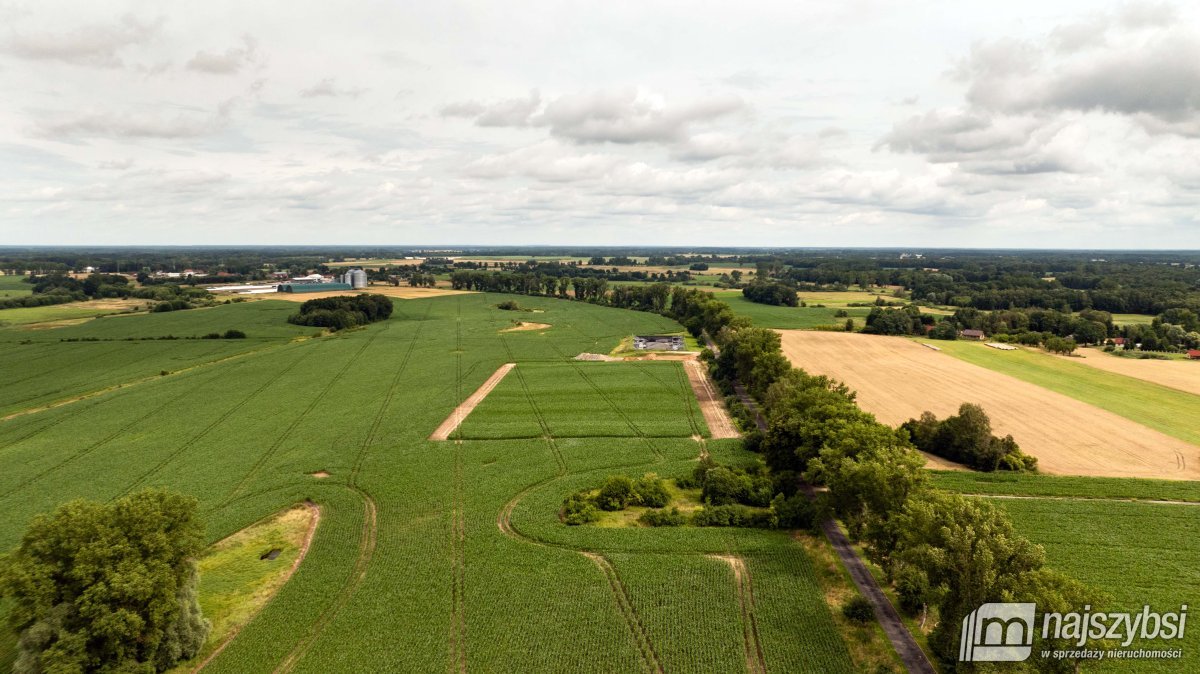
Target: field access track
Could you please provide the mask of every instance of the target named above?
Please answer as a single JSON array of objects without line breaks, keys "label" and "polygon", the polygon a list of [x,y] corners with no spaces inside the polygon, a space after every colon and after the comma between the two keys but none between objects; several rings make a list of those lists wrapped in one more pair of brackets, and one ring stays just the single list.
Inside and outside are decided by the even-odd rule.
[{"label": "field access track", "polygon": [[453,410],[450,416],[443,421],[428,439],[436,441],[443,441],[449,439],[450,435],[456,430],[467,417],[487,396],[516,365],[515,363],[506,363],[499,368],[470,396]]},{"label": "field access track", "polygon": [[1049,473],[1094,476],[1200,479],[1200,448],[1107,411],[1035,385],[957,359],[904,338],[812,331],[781,331],[785,356],[795,365],[813,374],[824,374],[841,381],[857,392],[860,406],[884,422],[895,426],[928,410],[941,418],[954,413],[962,402],[980,403],[991,418],[994,432],[1001,435],[1011,434],[1023,450],[1039,458],[1039,469]]}]

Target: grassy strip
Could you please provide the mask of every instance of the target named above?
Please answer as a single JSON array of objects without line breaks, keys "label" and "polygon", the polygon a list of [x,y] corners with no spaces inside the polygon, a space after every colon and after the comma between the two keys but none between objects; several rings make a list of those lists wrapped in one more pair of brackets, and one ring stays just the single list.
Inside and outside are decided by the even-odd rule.
[{"label": "grassy strip", "polygon": [[992,473],[930,470],[931,480],[934,486],[948,491],[971,494],[1017,495],[1107,499],[1134,499],[1200,502],[1200,482],[1130,478],[1059,476],[1034,474]]},{"label": "grassy strip", "polygon": [[976,343],[949,341],[935,342],[942,352],[970,363],[1020,379],[1106,410],[1163,433],[1200,446],[1200,425],[1194,421],[1200,417],[1200,396],[1194,395],[1134,378],[1108,372],[1032,350],[1000,351]]}]

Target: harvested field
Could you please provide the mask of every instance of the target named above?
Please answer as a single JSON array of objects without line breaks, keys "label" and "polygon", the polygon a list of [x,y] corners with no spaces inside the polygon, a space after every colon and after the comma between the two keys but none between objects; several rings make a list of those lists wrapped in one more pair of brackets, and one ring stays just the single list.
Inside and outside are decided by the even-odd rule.
[{"label": "harvested field", "polygon": [[446,288],[423,288],[388,286],[372,286],[362,291],[339,291],[296,293],[281,293],[265,294],[258,297],[260,299],[273,299],[297,302],[303,302],[311,299],[368,293],[379,294],[401,299],[413,299],[428,298],[454,294],[466,294],[472,291],[459,291]]},{"label": "harvested field", "polygon": [[544,330],[553,327],[549,324],[532,322],[528,322],[520,321],[516,325],[501,330],[501,332],[511,332],[534,331]]},{"label": "harvested field", "polygon": [[1200,396],[1200,363],[1181,360],[1145,360],[1115,356],[1096,349],[1087,348],[1077,351],[1079,357],[1054,356],[1109,372],[1139,379]]},{"label": "harvested field", "polygon": [[450,436],[475,408],[500,382],[515,366],[515,363],[506,363],[488,378],[478,389],[453,411],[449,417],[435,430],[429,439],[440,441],[447,440]]},{"label": "harvested field", "polygon": [[690,384],[697,398],[703,416],[713,439],[736,438],[740,436],[730,417],[721,397],[711,382],[703,365],[695,360],[689,360],[683,364]]},{"label": "harvested field", "polygon": [[1050,473],[1095,476],[1200,479],[1200,447],[1163,434],[1107,411],[1023,381],[926,349],[913,340],[846,333],[781,331],[784,352],[793,364],[815,374],[824,374],[842,381],[858,392],[858,403],[885,423],[896,425],[927,410],[942,418],[955,412],[962,402],[980,403],[992,419],[994,433],[1013,435],[1024,451],[1038,457],[1041,470]]}]

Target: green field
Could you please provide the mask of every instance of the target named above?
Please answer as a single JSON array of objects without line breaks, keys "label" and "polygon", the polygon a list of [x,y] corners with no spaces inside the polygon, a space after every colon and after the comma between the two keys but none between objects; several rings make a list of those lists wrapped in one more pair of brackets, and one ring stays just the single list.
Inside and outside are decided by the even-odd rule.
[{"label": "green field", "polygon": [[986,473],[971,471],[928,471],[935,486],[945,490],[968,494],[1014,495],[1081,498],[1157,500],[1200,502],[1200,483],[1195,481],[1063,476],[1023,473],[999,472]]},{"label": "green field", "polygon": [[1135,324],[1148,325],[1154,320],[1155,316],[1139,314],[1112,314],[1113,323],[1117,325],[1126,325]]},{"label": "green field", "polygon": [[[104,500],[147,486],[163,486],[198,497],[212,542],[306,498],[320,503],[323,518],[305,562],[279,593],[205,671],[355,671],[737,671],[746,667],[746,630],[732,567],[709,554],[737,555],[753,579],[754,631],[769,671],[854,671],[804,549],[782,531],[565,527],[556,516],[564,495],[616,473],[677,476],[690,470],[703,445],[721,461],[752,461],[737,441],[696,441],[707,432],[677,362],[593,363],[570,361],[579,352],[607,353],[629,334],[679,332],[680,326],[660,316],[545,298],[521,297],[549,330],[505,333],[512,315],[494,308],[503,296],[475,294],[396,302],[390,321],[320,338],[283,320],[295,305],[266,301],[179,312],[105,318],[55,330],[0,330],[0,366],[25,380],[3,389],[9,413],[101,391],[89,397],[0,421],[0,508],[0,550],[14,546],[30,517],[75,496]],[[449,442],[426,440],[452,409],[506,361],[519,364]],[[249,333],[246,340],[137,340],[125,338],[197,335],[232,327]],[[0,668],[11,662],[12,640],[0,640]]]},{"label": "green field", "polygon": [[[1104,611],[1140,612],[1146,604],[1154,611],[1179,611],[1182,603],[1194,608],[1200,599],[1200,513],[1197,506],[1114,501],[1035,499],[994,499],[996,503],[1009,512],[1018,531],[1045,547],[1048,565],[1105,592],[1109,598]],[[1167,642],[1159,640],[1134,642],[1130,648],[1183,648],[1183,660],[1110,662],[1085,666],[1086,671],[1195,672],[1200,649],[1200,633],[1190,628],[1182,640]]]},{"label": "green field", "polygon": [[[830,303],[824,307],[790,307],[769,305],[752,302],[746,299],[740,291],[718,291],[714,293],[717,298],[731,306],[736,314],[750,318],[755,326],[777,329],[809,329],[819,326],[844,325],[846,317],[835,317],[837,310],[845,310],[860,329],[865,323],[865,318],[871,309],[864,307],[845,307],[846,303],[864,301],[858,295],[866,295],[862,293],[846,293],[854,298],[843,298],[840,303]],[[818,300],[804,300],[811,303],[826,303]]]},{"label": "green field", "polygon": [[936,344],[942,352],[960,359],[1037,385],[1109,411],[1163,433],[1194,444],[1200,443],[1200,396],[1195,395],[1142,380],[1104,371],[1031,349],[1003,351],[972,342],[918,340]]},{"label": "green field", "polygon": [[26,326],[39,323],[84,319],[111,314],[120,313],[127,310],[101,306],[89,306],[85,303],[70,303],[72,304],[52,305],[36,307],[0,309],[0,328]]},{"label": "green field", "polygon": [[32,293],[32,285],[24,282],[25,276],[7,275],[0,275],[0,299],[28,296]]}]

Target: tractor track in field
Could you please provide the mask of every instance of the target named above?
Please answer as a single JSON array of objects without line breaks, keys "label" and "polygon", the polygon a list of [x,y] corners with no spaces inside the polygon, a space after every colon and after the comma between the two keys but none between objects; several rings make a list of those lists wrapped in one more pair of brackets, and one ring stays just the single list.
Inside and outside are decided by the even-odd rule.
[{"label": "tractor track in field", "polygon": [[593,561],[608,581],[618,607],[629,629],[638,651],[644,669],[655,674],[663,674],[665,670],[646,629],[633,603],[626,586],[609,560],[601,554],[590,552],[579,553]]},{"label": "tractor track in field", "polygon": [[[449,636],[449,668],[451,672],[465,673],[467,669],[466,613],[465,598],[466,550],[464,451],[462,439],[458,437],[454,440],[452,454],[452,498],[450,544],[451,558],[451,614]],[[456,409],[463,404],[462,330],[461,297],[456,300],[455,395]],[[457,423],[450,432],[457,430]]]},{"label": "tractor track in field", "polygon": [[[518,364],[513,370],[516,375],[526,399],[530,406],[543,433],[543,438],[557,465],[558,475],[565,475],[568,471],[566,460],[555,442],[550,428],[542,412],[536,403],[521,369]],[[501,341],[508,355],[510,362],[516,362],[513,352],[505,337],[500,337]]]},{"label": "tractor track in field", "polygon": [[274,344],[233,354],[210,361],[201,362],[175,370],[169,371],[167,375],[155,374],[115,384],[52,402],[47,404],[10,413],[0,418],[0,423],[24,416],[36,414],[79,402],[99,397],[115,391],[127,390],[132,387],[176,376],[207,367],[285,347],[295,343],[295,339],[287,342]]},{"label": "tractor track in field", "polygon": [[730,554],[715,554],[708,556],[727,564],[733,572],[738,604],[741,614],[745,655],[747,672],[751,674],[767,674],[767,666],[758,628],[752,579],[744,560],[741,556]]},{"label": "tractor track in field", "polygon": [[292,671],[300,660],[304,658],[326,628],[355,595],[366,575],[376,549],[378,533],[378,509],[376,501],[370,493],[358,485],[358,478],[370,448],[374,443],[380,427],[393,398],[397,386],[410,361],[432,308],[430,303],[408,342],[408,346],[401,362],[394,373],[386,394],[379,407],[372,424],[360,447],[347,480],[345,487],[359,497],[364,505],[364,517],[359,549],[351,573],[339,590],[334,600],[319,616],[305,635],[273,671],[277,674],[284,674]]},{"label": "tractor track in field", "polygon": [[[49,474],[54,472],[114,440],[180,400],[195,393],[195,389],[188,389],[184,388],[178,395],[174,396],[110,434],[77,452],[72,454],[17,485],[11,490],[0,496],[0,499],[6,499]],[[75,415],[68,415],[58,421],[39,428],[35,432],[21,438],[13,443],[23,441]],[[211,379],[200,386],[212,383]]]},{"label": "tractor track in field", "polygon": [[314,396],[302,412],[298,414],[285,430],[281,433],[231,491],[220,503],[218,507],[226,505],[230,501],[241,491],[299,426],[323,400],[328,393],[375,340],[390,327],[391,323],[385,323],[383,329],[374,332],[354,354],[347,361],[339,371],[325,383],[318,395]]},{"label": "tractor track in field", "polygon": [[209,424],[198,434],[192,437],[149,470],[143,474],[122,492],[121,496],[127,495],[179,456],[205,437],[212,431],[222,424],[254,398],[265,391],[309,356],[313,350],[303,352],[289,364],[285,367],[279,370],[253,391],[223,413],[215,420]]}]

